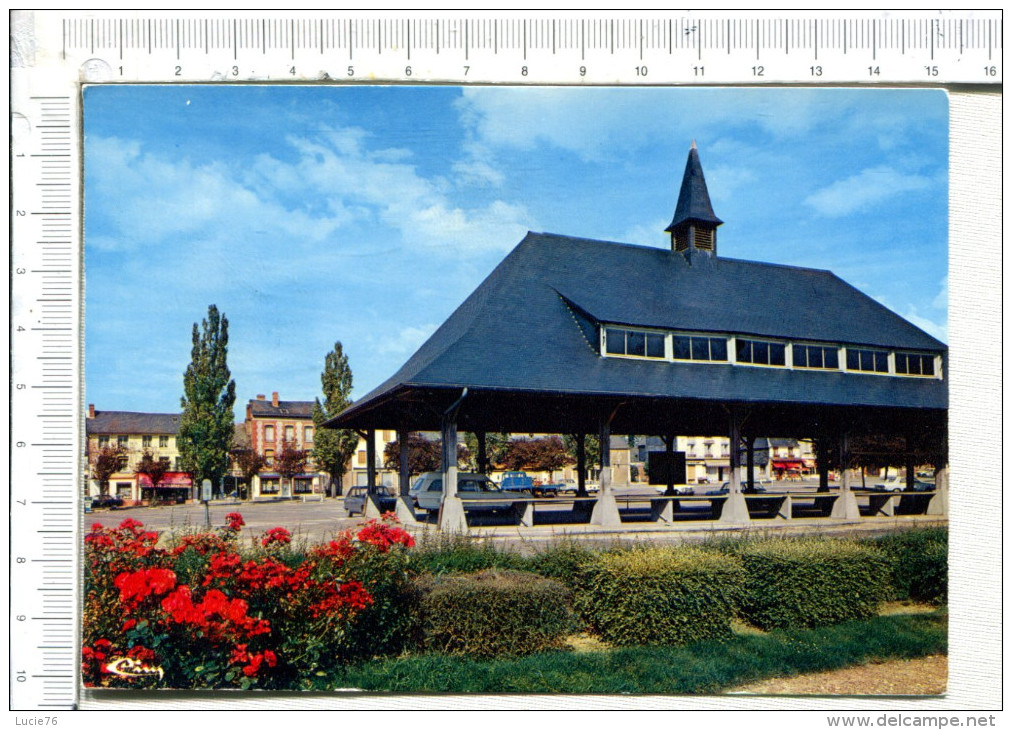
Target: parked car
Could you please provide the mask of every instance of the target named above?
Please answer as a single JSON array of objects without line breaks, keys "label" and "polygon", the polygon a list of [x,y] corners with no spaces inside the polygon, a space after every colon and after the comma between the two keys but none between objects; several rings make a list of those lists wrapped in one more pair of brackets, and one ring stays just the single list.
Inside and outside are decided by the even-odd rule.
[{"label": "parked car", "polygon": [[[889,476],[882,482],[873,485],[869,489],[873,491],[888,492],[900,492],[907,491],[906,477],[894,476]],[[913,485],[912,491],[919,492],[934,491],[935,485],[931,483],[915,479]]]},{"label": "parked car", "polygon": [[[360,486],[351,489],[344,498],[344,508],[350,517],[356,513],[364,515],[366,501],[368,497],[368,487]],[[393,487],[376,486],[376,495],[380,512],[394,511],[396,507],[397,492]]]},{"label": "parked car", "polygon": [[121,498],[113,495],[100,495],[92,499],[91,508],[94,509],[102,508],[115,509],[123,506],[124,502]]},{"label": "parked car", "polygon": [[[576,479],[565,479],[555,484],[558,495],[576,495],[578,492],[578,483]],[[585,480],[585,489],[588,495],[599,492],[599,485]]]},{"label": "parked car", "polygon": [[[755,488],[753,493],[766,493],[771,483],[767,480],[755,480],[754,485]],[[707,495],[719,495],[728,494],[729,490],[729,482],[724,482],[719,489],[710,490],[705,493]],[[747,482],[743,481],[741,484],[741,489],[744,493],[747,489]]]},{"label": "parked car", "polygon": [[[682,496],[691,496],[696,493],[694,487],[687,485],[673,485],[673,491],[675,495]],[[659,495],[665,495],[667,492],[667,487],[664,485],[655,485]]]},{"label": "parked car", "polygon": [[[473,473],[458,473],[457,495],[468,504],[469,511],[503,511],[511,509],[517,497],[526,495],[505,491],[485,475]],[[438,511],[442,501],[443,485],[441,472],[427,472],[419,476],[409,490],[409,494],[416,509],[432,512]]]}]

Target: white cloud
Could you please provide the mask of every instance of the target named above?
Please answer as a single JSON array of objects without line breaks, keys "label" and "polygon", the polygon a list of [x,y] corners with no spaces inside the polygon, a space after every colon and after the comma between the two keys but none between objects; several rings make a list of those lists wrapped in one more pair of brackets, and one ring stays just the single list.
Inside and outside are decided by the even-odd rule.
[{"label": "white cloud", "polygon": [[424,325],[403,327],[399,331],[381,335],[380,339],[376,346],[376,355],[391,357],[404,357],[414,353],[423,342],[428,339],[437,328],[436,324],[429,323]]},{"label": "white cloud", "polygon": [[932,307],[945,311],[948,311],[949,290],[948,285],[948,275],[941,280],[939,292],[932,301]]},{"label": "white cloud", "polygon": [[882,202],[902,194],[926,189],[932,184],[932,180],[924,175],[906,174],[885,165],[866,169],[855,175],[835,182],[809,195],[804,202],[812,207],[821,215],[828,217],[839,217],[873,208]]}]

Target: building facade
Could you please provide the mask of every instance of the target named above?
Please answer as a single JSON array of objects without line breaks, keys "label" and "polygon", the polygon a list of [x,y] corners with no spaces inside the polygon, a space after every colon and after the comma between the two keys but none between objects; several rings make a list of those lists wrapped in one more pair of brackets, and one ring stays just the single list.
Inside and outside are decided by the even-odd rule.
[{"label": "building facade", "polygon": [[[130,503],[163,499],[185,498],[192,486],[189,475],[182,471],[177,442],[180,414],[172,414],[96,410],[94,404],[89,404],[86,420],[86,448],[87,466],[85,492],[86,496],[98,496],[101,492],[101,486],[95,472],[96,459],[106,449],[122,449],[122,455],[119,468],[109,478],[108,493]],[[162,463],[169,469],[159,485],[153,485],[145,475],[138,475],[135,470],[146,452]]]},{"label": "building facade", "polygon": [[[302,495],[323,493],[327,478],[318,472],[312,457],[315,429],[312,417],[314,401],[283,401],[279,399],[279,392],[274,391],[269,401],[263,394],[248,402],[244,424],[249,447],[265,459],[265,467],[252,481],[250,497],[294,497]],[[307,462],[302,472],[289,478],[282,475],[277,468],[285,449],[297,449],[307,452]]]}]

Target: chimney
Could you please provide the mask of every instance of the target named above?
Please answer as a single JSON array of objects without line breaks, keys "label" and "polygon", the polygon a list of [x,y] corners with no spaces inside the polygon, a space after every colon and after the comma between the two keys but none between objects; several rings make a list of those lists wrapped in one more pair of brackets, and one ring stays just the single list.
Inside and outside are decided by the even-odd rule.
[{"label": "chimney", "polygon": [[264,394],[257,394],[256,396],[256,400],[263,401],[267,398],[266,397]]},{"label": "chimney", "polygon": [[89,404],[88,409],[88,418],[90,419],[94,419],[95,417],[95,408],[94,404]]},{"label": "chimney", "polygon": [[272,406],[277,407],[278,407],[279,403],[279,394],[277,391],[273,391],[275,392],[272,392]]}]

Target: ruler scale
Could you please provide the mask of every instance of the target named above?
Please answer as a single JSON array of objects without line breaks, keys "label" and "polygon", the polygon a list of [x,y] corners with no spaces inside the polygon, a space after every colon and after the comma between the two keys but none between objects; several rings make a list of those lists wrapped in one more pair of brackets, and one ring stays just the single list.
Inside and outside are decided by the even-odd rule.
[{"label": "ruler scale", "polygon": [[83,83],[402,83],[606,85],[949,84],[1000,85],[1002,81],[1002,18],[1001,11],[815,12],[584,13],[574,16],[524,11],[495,14],[418,12],[346,13],[188,13],[183,17],[139,12],[16,12],[12,15],[11,294],[10,689],[12,709],[60,709],[76,705],[79,656],[79,594],[80,500],[83,494],[82,338],[80,98]]}]

